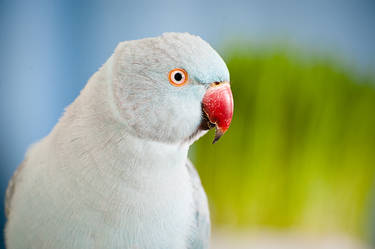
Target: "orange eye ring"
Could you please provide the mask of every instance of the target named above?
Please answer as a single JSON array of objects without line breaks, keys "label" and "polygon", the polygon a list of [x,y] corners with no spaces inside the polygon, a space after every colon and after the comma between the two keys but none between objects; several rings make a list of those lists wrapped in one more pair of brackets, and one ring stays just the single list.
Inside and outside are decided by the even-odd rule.
[{"label": "orange eye ring", "polygon": [[169,81],[173,86],[180,87],[186,84],[188,80],[188,73],[183,69],[179,68],[175,68],[169,72],[168,77]]}]

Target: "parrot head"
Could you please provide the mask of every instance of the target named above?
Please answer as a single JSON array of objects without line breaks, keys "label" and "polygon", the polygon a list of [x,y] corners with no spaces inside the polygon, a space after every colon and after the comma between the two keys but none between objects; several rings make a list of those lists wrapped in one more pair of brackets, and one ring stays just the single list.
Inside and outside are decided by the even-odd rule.
[{"label": "parrot head", "polygon": [[113,56],[111,71],[112,78],[111,91],[117,115],[122,121],[130,133],[138,137],[155,141],[171,143],[185,142],[192,143],[210,129],[216,127],[215,142],[225,133],[231,123],[233,111],[233,99],[229,82],[229,72],[223,60],[211,46],[200,38],[186,33],[166,33],[159,37],[123,42],[118,45]]}]

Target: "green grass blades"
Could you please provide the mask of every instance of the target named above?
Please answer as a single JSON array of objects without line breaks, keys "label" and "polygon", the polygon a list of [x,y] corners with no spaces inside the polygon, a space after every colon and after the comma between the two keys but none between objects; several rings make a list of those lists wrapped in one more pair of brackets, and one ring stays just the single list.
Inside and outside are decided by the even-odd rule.
[{"label": "green grass blades", "polygon": [[340,69],[336,63],[312,57],[302,59],[281,50],[265,51],[256,53],[246,49],[227,52],[226,60],[231,74],[231,81],[235,104],[233,121],[228,131],[217,144],[211,145],[213,133],[208,134],[195,144],[193,150],[193,159],[201,176],[203,184],[209,197],[214,223],[238,226],[253,227],[265,226],[283,228],[293,228],[316,232],[343,232],[355,235],[363,235],[370,199],[370,191],[374,182],[375,166],[375,83],[362,78],[349,70]]}]

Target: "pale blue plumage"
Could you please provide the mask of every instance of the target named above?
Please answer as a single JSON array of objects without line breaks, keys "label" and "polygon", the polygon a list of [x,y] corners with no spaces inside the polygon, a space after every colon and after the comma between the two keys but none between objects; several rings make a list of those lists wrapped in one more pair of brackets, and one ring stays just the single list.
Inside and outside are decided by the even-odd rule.
[{"label": "pale blue plumage", "polygon": [[195,220],[194,224],[195,228],[189,237],[189,245],[187,249],[204,249],[208,248],[209,244],[210,234],[210,218],[209,216],[207,199],[205,193],[201,184],[199,176],[195,169],[193,164],[188,160],[186,164],[190,175],[190,179],[193,187],[193,192]]},{"label": "pale blue plumage", "polygon": [[[178,61],[177,66],[186,69],[196,82],[206,84],[210,84],[213,82],[218,82],[229,81],[229,72],[225,63],[217,53],[211,46],[200,38],[186,33],[185,34],[173,33],[165,33],[162,37],[165,46],[171,45],[176,51],[170,50],[168,54],[172,54],[175,52],[174,60]],[[177,67],[174,63],[171,67]]]}]

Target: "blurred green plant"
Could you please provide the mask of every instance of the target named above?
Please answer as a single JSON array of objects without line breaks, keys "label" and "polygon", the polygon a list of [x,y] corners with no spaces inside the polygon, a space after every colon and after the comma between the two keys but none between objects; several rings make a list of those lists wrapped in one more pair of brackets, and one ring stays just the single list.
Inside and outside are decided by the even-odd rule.
[{"label": "blurred green plant", "polygon": [[211,203],[212,218],[215,224],[251,227],[270,227],[293,228],[320,233],[331,232],[342,232],[363,236],[371,188],[374,182],[375,164],[375,85],[373,81],[341,67],[333,60],[324,60],[318,56],[298,57],[293,51],[280,49],[258,52],[240,47],[227,53],[226,60],[231,76],[231,81],[235,104],[235,111],[231,127],[219,143],[210,146],[214,134],[206,135],[194,145],[193,152],[194,160]]}]

